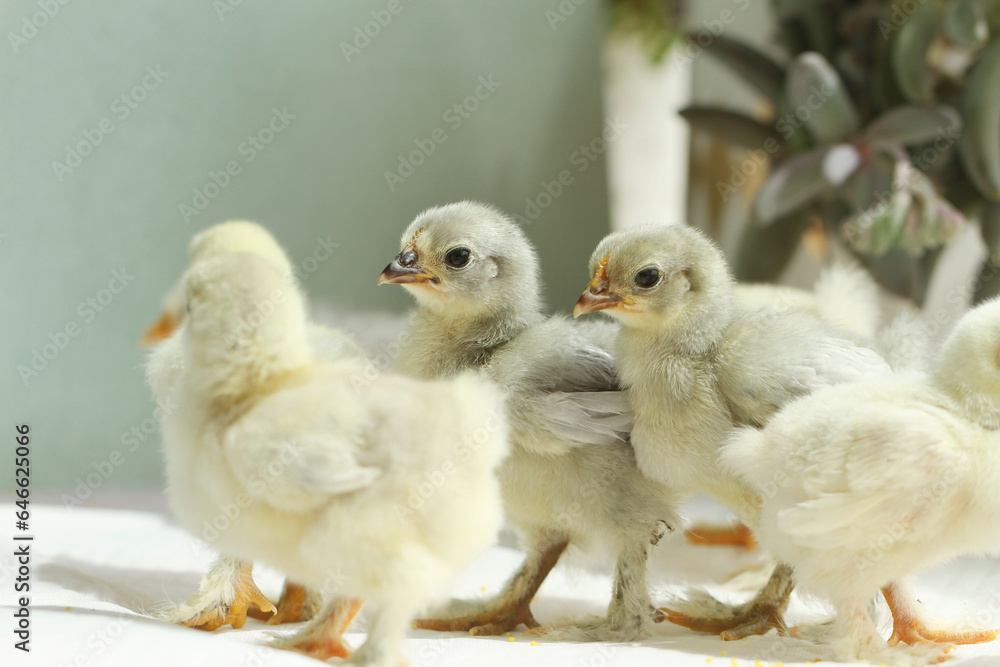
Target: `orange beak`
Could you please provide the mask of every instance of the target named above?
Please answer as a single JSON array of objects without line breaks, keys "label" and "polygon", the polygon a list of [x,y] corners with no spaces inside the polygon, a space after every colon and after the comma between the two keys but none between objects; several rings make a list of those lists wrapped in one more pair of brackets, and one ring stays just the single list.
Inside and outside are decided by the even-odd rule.
[{"label": "orange beak", "polygon": [[144,347],[153,345],[169,338],[180,325],[180,321],[167,312],[163,312],[154,324],[146,330],[140,340],[140,345]]},{"label": "orange beak", "polygon": [[378,279],[378,286],[386,283],[395,284],[418,283],[416,284],[439,283],[441,279],[418,266],[416,253],[408,247],[396,257],[381,273]]},{"label": "orange beak", "polygon": [[574,319],[584,314],[631,305],[634,301],[629,297],[625,297],[609,291],[609,282],[607,274],[608,255],[600,260],[594,275],[587,288],[576,303],[573,312]]}]

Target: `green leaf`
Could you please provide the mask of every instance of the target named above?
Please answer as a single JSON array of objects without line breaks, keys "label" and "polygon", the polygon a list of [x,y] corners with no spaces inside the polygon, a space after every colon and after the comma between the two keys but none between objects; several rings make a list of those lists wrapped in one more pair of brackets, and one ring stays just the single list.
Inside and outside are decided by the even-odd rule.
[{"label": "green leaf", "polygon": [[937,77],[931,70],[927,61],[928,52],[940,28],[943,9],[940,3],[928,2],[920,5],[913,14],[905,18],[894,37],[892,44],[892,61],[897,83],[905,96],[912,101],[922,103],[930,102],[933,98]]},{"label": "green leaf", "polygon": [[763,227],[751,220],[744,226],[735,258],[732,263],[734,272],[738,280],[748,282],[775,282],[787,266],[799,245],[802,234],[812,222],[813,214],[807,207],[795,211],[769,225]]},{"label": "green leaf", "polygon": [[689,122],[693,129],[705,131],[728,144],[753,149],[766,149],[769,145],[777,148],[773,151],[767,151],[776,153],[783,145],[782,137],[773,126],[763,124],[745,115],[736,112],[712,107],[690,106],[678,112]]},{"label": "green leaf", "polygon": [[942,105],[928,108],[911,105],[904,105],[888,111],[877,118],[867,126],[862,137],[865,142],[875,147],[885,147],[893,145],[909,145],[923,143],[930,140],[943,133],[947,137],[957,131],[961,131],[962,124],[961,117],[955,109]]},{"label": "green leaf", "polygon": [[792,66],[786,81],[786,96],[792,112],[804,122],[810,133],[819,145],[847,141],[859,129],[859,120],[856,108],[838,73],[822,55],[812,52],[806,52],[797,57]]},{"label": "green leaf", "polygon": [[754,207],[755,215],[761,225],[768,225],[787,215],[794,210],[833,190],[837,186],[827,179],[824,169],[824,165],[831,148],[822,147],[791,157],[775,169],[758,191]]},{"label": "green leaf", "polygon": [[987,258],[980,267],[979,271],[976,275],[976,282],[972,297],[972,304],[977,305],[987,300],[1000,296],[1000,267],[991,258]]},{"label": "green leaf", "polygon": [[952,0],[945,9],[943,20],[943,29],[948,38],[957,45],[969,49],[976,49],[985,44],[989,37],[989,30],[986,20],[984,9],[980,0]]},{"label": "green leaf", "polygon": [[990,254],[997,255],[1000,259],[1000,203],[994,202],[986,202],[980,215],[980,230],[982,238]]},{"label": "green leaf", "polygon": [[[721,35],[713,36],[711,43],[704,47],[706,52],[719,59],[734,73],[772,102],[776,109],[782,106],[784,98],[783,92],[785,77],[785,68],[765,54],[737,40]],[[690,33],[687,37],[697,45],[699,33]]]},{"label": "green leaf", "polygon": [[896,159],[891,154],[884,151],[877,151],[864,162],[846,183],[843,192],[844,198],[855,213],[866,210],[880,202],[889,200],[893,192],[893,180],[895,172]]}]

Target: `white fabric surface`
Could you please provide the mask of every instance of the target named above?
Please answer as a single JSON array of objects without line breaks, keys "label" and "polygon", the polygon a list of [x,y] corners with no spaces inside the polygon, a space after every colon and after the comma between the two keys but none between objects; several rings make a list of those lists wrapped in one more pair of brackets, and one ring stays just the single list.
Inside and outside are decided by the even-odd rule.
[{"label": "white fabric surface", "polygon": [[[295,626],[270,627],[250,618],[242,630],[224,629],[211,633],[171,626],[141,614],[167,599],[182,599],[191,593],[216,555],[161,515],[155,513],[32,505],[32,651],[29,656],[13,649],[13,547],[3,547],[0,562],[0,634],[3,638],[0,665],[90,666],[229,665],[244,667],[317,664],[315,660],[262,646],[270,634],[291,632]],[[637,644],[586,644],[548,641],[518,632],[509,637],[476,638],[460,633],[410,632],[408,646],[412,666],[477,667],[519,665],[601,667],[608,665],[648,666],[741,665],[802,664],[826,657],[821,647],[771,634],[730,643],[665,623],[656,627],[655,636]],[[660,543],[651,562],[655,601],[664,602],[687,583],[704,583],[716,596],[742,600],[767,577],[768,565],[763,556],[725,547],[690,546],[676,535]],[[937,616],[985,627],[1000,626],[1000,566],[995,560],[962,560],[922,576],[916,584],[922,599]],[[560,564],[544,584],[532,608],[541,622],[551,623],[567,616],[602,613],[610,591],[609,571],[575,556],[568,565]],[[495,593],[520,561],[518,550],[498,544],[459,577],[453,594],[465,598]],[[1000,642],[959,648],[950,664],[964,667],[1000,665]],[[794,596],[787,619],[795,624],[823,618],[823,605]],[[254,573],[263,592],[276,600],[281,588],[281,576],[258,566]],[[351,645],[358,646],[363,638],[364,614],[346,636]],[[0,503],[0,515],[13,519],[14,505]],[[696,507],[689,514],[702,517],[714,510]]]}]

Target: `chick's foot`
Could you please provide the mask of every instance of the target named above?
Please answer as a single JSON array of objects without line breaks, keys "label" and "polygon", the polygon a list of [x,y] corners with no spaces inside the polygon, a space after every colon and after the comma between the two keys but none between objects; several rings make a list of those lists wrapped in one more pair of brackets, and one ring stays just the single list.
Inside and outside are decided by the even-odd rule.
[{"label": "chick's foot", "polygon": [[251,610],[248,615],[265,621],[270,625],[301,622],[309,620],[315,616],[318,610],[322,608],[322,601],[318,594],[310,591],[304,586],[286,581],[275,613],[267,613],[257,610]]},{"label": "chick's foot", "polygon": [[568,541],[561,537],[554,537],[539,547],[531,550],[520,568],[507,583],[501,593],[493,601],[485,603],[473,612],[445,618],[419,619],[414,622],[414,628],[441,631],[466,631],[478,636],[503,634],[523,624],[530,629],[540,627],[530,611],[530,603],[544,580],[568,545]]},{"label": "chick's foot", "polygon": [[526,600],[516,600],[491,606],[481,612],[462,616],[436,619],[419,619],[414,622],[414,628],[441,631],[466,631],[475,636],[498,635],[513,630],[522,624],[529,628],[538,628],[539,624],[534,618],[530,610],[530,598]]},{"label": "chick's foot", "polygon": [[205,575],[196,594],[175,608],[160,614],[163,619],[176,624],[208,631],[213,631],[225,625],[241,628],[245,623],[250,609],[254,606],[269,616],[275,609],[274,605],[260,592],[252,578],[252,563],[224,558],[219,560],[210,572]]},{"label": "chick's foot", "polygon": [[697,545],[724,546],[733,546],[743,548],[749,551],[755,549],[757,544],[751,530],[745,524],[737,524],[727,527],[722,527],[705,524],[699,524],[685,531],[685,537],[689,543]]},{"label": "chick's foot", "polygon": [[910,645],[916,645],[927,642],[938,644],[970,644],[987,642],[995,640],[999,631],[990,629],[966,631],[935,630],[928,628],[918,616],[919,603],[905,590],[898,584],[893,583],[883,588],[882,592],[889,606],[893,616],[893,632],[888,641],[890,645],[895,646],[901,642]]},{"label": "chick's foot", "polygon": [[301,630],[290,636],[280,638],[271,643],[271,647],[294,651],[322,660],[334,657],[345,659],[351,656],[352,650],[343,642],[343,634],[363,605],[363,601],[356,598],[339,598],[333,600],[307,625]]},{"label": "chick's foot", "polygon": [[753,635],[764,634],[773,629],[778,630],[779,634],[788,634],[783,617],[794,583],[792,579],[792,570],[788,565],[778,564],[765,587],[748,603],[732,608],[722,604],[707,595],[690,600],[688,604],[697,611],[692,613],[666,608],[659,608],[653,619],[657,622],[668,621],[699,632],[719,633],[722,640],[731,641]]}]

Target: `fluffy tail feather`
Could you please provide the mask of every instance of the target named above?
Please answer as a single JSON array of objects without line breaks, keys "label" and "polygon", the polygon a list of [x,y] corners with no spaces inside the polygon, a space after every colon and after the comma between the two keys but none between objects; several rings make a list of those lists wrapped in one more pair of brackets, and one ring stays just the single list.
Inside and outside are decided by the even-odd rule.
[{"label": "fluffy tail feather", "polygon": [[773,468],[767,459],[767,454],[764,432],[752,427],[744,427],[736,430],[723,447],[720,453],[720,462],[722,466],[738,476],[744,478],[758,489],[773,477]]},{"label": "fluffy tail feather", "polygon": [[818,313],[823,319],[837,327],[869,339],[874,338],[880,322],[879,290],[876,284],[870,275],[861,267],[847,264],[834,264],[822,271],[814,287]]},{"label": "fluffy tail feather", "polygon": [[904,311],[878,333],[875,342],[874,348],[889,364],[894,371],[913,370],[926,370],[933,346],[926,325],[916,310],[909,309]]}]

